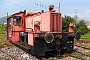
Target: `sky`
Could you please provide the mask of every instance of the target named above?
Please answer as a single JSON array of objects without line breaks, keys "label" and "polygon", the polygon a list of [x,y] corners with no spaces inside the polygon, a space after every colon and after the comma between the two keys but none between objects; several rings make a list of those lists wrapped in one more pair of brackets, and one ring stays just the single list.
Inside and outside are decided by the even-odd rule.
[{"label": "sky", "polygon": [[[48,6],[51,4],[53,4],[55,6],[55,10],[58,11],[58,4],[60,1],[60,11],[62,14],[62,16],[67,15],[72,16],[73,17],[76,13],[74,12],[77,12],[77,16],[81,19],[83,19],[87,21],[89,21],[90,19],[90,0],[0,0],[0,17],[6,16],[7,11],[9,14],[10,15],[17,12],[27,10],[33,10],[40,11],[42,9],[46,11],[48,10]],[[40,3],[43,4],[43,7],[40,7]]]}]

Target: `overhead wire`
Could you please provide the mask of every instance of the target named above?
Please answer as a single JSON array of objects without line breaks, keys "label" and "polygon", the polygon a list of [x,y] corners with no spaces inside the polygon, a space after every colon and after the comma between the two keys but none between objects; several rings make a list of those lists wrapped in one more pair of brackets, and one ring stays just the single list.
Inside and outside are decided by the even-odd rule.
[{"label": "overhead wire", "polygon": [[41,7],[44,7],[46,11],[46,6],[39,0],[37,0],[41,3],[39,4],[43,6]]},{"label": "overhead wire", "polygon": [[[1,0],[3,1],[10,4],[14,5],[19,7],[28,9],[28,8],[17,4],[10,2],[6,0]],[[27,0],[29,1],[35,4],[35,5],[40,5],[40,7],[43,7],[43,4],[38,0],[40,3],[40,4],[37,3],[32,1],[33,0]],[[30,8],[29,10],[31,10]],[[42,5],[41,6],[41,4],[42,4]],[[46,10],[46,7],[45,8]]]},{"label": "overhead wire", "polygon": [[43,6],[45,5],[38,0],[40,3],[39,5],[38,3],[31,1],[33,0],[27,0],[35,4],[36,5],[40,6],[40,11],[42,7],[45,7],[45,11],[46,10],[46,6]]},{"label": "overhead wire", "polygon": [[37,0],[43,5],[45,5],[39,0]]},{"label": "overhead wire", "polygon": [[35,5],[39,5],[39,4],[34,2],[30,0],[27,1],[29,1],[35,4]]},{"label": "overhead wire", "polygon": [[[0,16],[0,18],[6,17],[7,16]],[[3,15],[7,14],[5,13],[3,13]]]},{"label": "overhead wire", "polygon": [[41,3],[43,8],[44,6],[46,10],[46,6],[39,0],[38,0],[40,3],[40,5]]},{"label": "overhead wire", "polygon": [[[32,10],[28,8],[17,4],[10,2],[6,0],[1,0],[7,3],[9,3],[13,5],[15,5],[19,7],[25,8],[30,10]],[[27,0],[29,1],[33,3],[34,3],[34,4],[39,6],[40,4],[40,7],[43,7],[43,4],[38,0],[40,3],[39,5],[38,3],[31,1],[33,0]],[[42,5],[41,6],[41,4],[42,4]],[[45,8],[46,10],[46,7]]]},{"label": "overhead wire", "polygon": [[[10,2],[6,0],[1,0],[3,1],[10,4],[23,8],[31,10],[31,9],[28,8],[17,4]],[[2,17],[1,15],[0,18]]]},{"label": "overhead wire", "polygon": [[[7,3],[9,3],[13,5],[17,5],[16,6],[28,9],[28,8],[17,4],[4,0],[1,0]],[[29,10],[30,10],[31,9],[29,9]]]}]

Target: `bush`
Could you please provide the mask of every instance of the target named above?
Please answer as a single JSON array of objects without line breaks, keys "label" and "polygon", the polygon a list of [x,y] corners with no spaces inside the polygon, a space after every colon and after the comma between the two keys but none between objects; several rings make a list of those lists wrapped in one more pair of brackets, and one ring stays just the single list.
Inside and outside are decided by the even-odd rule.
[{"label": "bush", "polygon": [[75,32],[80,32],[82,36],[83,35],[85,34],[88,33],[88,29],[86,25],[84,20],[82,20],[78,23],[77,24],[75,28]]},{"label": "bush", "polygon": [[82,39],[90,39],[90,31],[86,34],[81,36]]},{"label": "bush", "polygon": [[6,34],[6,25],[4,24],[0,24],[0,34]]}]

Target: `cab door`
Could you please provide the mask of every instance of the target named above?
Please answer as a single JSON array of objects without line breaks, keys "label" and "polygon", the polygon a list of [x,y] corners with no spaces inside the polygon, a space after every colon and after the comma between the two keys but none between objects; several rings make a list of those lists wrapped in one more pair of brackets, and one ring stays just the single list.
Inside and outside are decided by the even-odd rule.
[{"label": "cab door", "polygon": [[12,24],[12,42],[18,42],[20,39],[20,32],[24,31],[25,27],[24,29],[24,21],[23,14],[16,14],[18,15],[13,15]]}]

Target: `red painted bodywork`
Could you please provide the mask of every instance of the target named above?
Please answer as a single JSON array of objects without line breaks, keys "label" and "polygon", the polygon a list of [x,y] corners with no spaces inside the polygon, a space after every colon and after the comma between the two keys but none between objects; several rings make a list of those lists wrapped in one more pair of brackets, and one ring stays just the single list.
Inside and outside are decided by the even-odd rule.
[{"label": "red painted bodywork", "polygon": [[15,13],[17,14],[13,14],[12,17],[17,16],[21,16],[22,18],[22,25],[20,26],[16,26],[15,27],[14,22],[12,18],[12,24],[13,28],[12,26],[13,31],[24,31],[25,30],[24,23],[25,25],[24,21],[25,23],[24,17],[25,19],[24,14],[25,13]]},{"label": "red painted bodywork", "polygon": [[11,28],[8,28],[7,31],[8,31],[7,35],[7,39],[11,41],[12,39],[12,32]]},{"label": "red painted bodywork", "polygon": [[[25,20],[26,22],[26,31],[31,32],[31,30],[32,28],[32,32],[38,33],[41,32],[59,32],[57,33],[62,32],[62,24],[61,13],[53,12],[46,12],[44,13],[43,13],[37,16],[34,16],[30,17],[32,16],[27,16]],[[37,21],[40,21],[41,25],[40,23],[40,27],[37,27],[33,24]],[[32,40],[32,42],[28,43],[31,45],[32,45],[33,41],[34,40],[30,38],[27,39]],[[33,34],[32,33],[32,35],[33,35]]]},{"label": "red painted bodywork", "polygon": [[50,26],[50,31],[53,32],[62,32],[62,18],[60,13],[51,13]]},{"label": "red painted bodywork", "polygon": [[25,30],[32,29],[33,29],[34,32],[34,22],[39,21],[41,22],[40,31],[45,32],[45,31],[54,32],[62,32],[62,23],[61,14],[60,13],[52,12],[47,12],[43,13],[39,16],[35,16],[29,17],[31,16],[26,17],[26,27],[27,29]]},{"label": "red painted bodywork", "polygon": [[[54,32],[59,33],[63,32],[62,31],[62,20],[61,13],[57,12],[55,12],[55,9],[54,11],[53,6],[49,6],[49,11],[48,12],[40,13],[36,13],[36,11],[34,15],[33,15],[26,16],[25,12],[22,13],[22,12],[17,13],[12,15],[12,26],[10,32],[9,30],[7,31],[12,33],[12,35],[11,39],[8,37],[10,41],[11,40],[13,41],[11,42],[16,42],[20,40],[19,36],[20,38],[20,32],[28,32],[28,44],[32,46],[34,46],[34,34],[37,33],[45,32],[49,32],[56,33]],[[13,19],[14,16],[21,16],[22,18],[22,25],[20,26],[14,26]],[[35,22],[40,22],[40,26],[36,26],[39,24]],[[33,12],[28,13],[27,11],[27,15],[28,14],[32,13],[33,14]]]},{"label": "red painted bodywork", "polygon": [[19,32],[20,34],[20,32],[25,30],[25,26],[24,28],[25,23],[23,22],[25,22],[24,17],[25,19],[24,14],[25,13],[15,13],[17,14],[13,14],[12,17],[17,16],[21,16],[22,18],[22,25],[20,26],[15,26],[14,24],[14,20],[12,18],[12,42],[16,42],[20,40],[19,36],[20,38]]},{"label": "red painted bodywork", "polygon": [[71,23],[69,25],[69,32],[74,33],[74,25],[75,24]]},{"label": "red painted bodywork", "polygon": [[[24,13],[18,12],[20,13],[13,14],[11,17],[11,27],[9,29],[7,26],[7,36],[8,40],[13,41],[11,42],[16,42],[20,40],[19,36],[20,37],[19,35],[20,31],[24,31],[25,29],[25,18],[24,20],[25,16],[24,18]],[[21,16],[22,18],[22,25],[20,26],[15,26],[14,23],[13,17],[15,16]],[[10,36],[11,34],[11,38]],[[7,21],[8,23],[8,20]],[[8,24],[7,25],[8,27]]]},{"label": "red painted bodywork", "polygon": [[28,33],[28,44],[32,46],[34,46],[34,34],[32,34]]},{"label": "red painted bodywork", "polygon": [[[12,38],[12,28],[10,27],[8,27],[9,19],[12,19],[10,17],[7,21],[7,26],[6,24],[7,28],[7,40],[10,40],[11,42]],[[10,20],[10,21],[11,21],[12,20]]]}]

